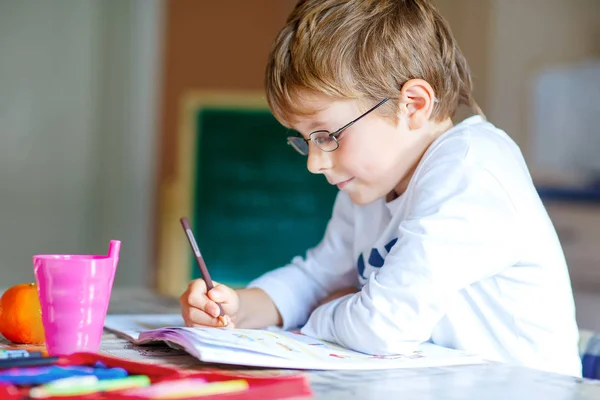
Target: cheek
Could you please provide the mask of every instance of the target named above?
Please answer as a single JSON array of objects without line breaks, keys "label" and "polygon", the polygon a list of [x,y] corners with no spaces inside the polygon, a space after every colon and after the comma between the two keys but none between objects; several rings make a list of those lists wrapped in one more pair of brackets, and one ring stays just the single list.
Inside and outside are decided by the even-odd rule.
[{"label": "cheek", "polygon": [[360,140],[350,140],[355,138],[349,138],[345,142],[341,144],[335,155],[335,169],[344,175],[360,176],[362,171],[368,167],[368,160],[371,158],[372,150],[362,146]]},{"label": "cheek", "polygon": [[394,144],[381,135],[374,134],[369,137],[353,137],[346,141],[337,151],[336,167],[352,175],[365,180],[371,180],[379,176],[390,168],[390,161],[393,157],[394,152]]}]

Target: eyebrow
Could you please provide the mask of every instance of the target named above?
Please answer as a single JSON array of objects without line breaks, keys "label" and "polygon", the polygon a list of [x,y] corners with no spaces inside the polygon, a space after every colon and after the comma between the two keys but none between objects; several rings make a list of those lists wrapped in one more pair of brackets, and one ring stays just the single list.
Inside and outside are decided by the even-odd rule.
[{"label": "eyebrow", "polygon": [[325,125],[325,122],[319,121],[313,121],[308,125],[307,129],[308,133],[306,136],[296,128],[292,126],[288,127],[287,127],[289,131],[292,131],[303,137],[307,137],[313,132],[320,130],[326,130],[322,128],[318,129],[316,128],[321,127]]},{"label": "eyebrow", "polygon": [[[327,124],[326,123],[321,121],[314,121],[309,124],[308,129],[311,133],[316,130],[323,130],[322,127]],[[322,128],[318,129],[316,129],[320,127]]]}]

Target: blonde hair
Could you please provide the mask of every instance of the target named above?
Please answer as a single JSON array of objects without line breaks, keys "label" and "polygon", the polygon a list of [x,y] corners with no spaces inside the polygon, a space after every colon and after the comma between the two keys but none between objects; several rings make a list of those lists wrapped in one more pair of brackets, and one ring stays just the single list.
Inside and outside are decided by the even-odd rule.
[{"label": "blonde hair", "polygon": [[460,105],[467,105],[474,113],[482,113],[472,96],[472,82],[468,65],[455,40],[447,23],[428,0],[303,0],[298,2],[273,44],[266,69],[266,94],[268,103],[275,117],[282,121],[288,121],[295,116],[308,115],[315,112],[302,98],[304,91],[314,91],[336,99],[356,99],[373,104],[387,97],[391,99],[377,111],[386,116],[396,118],[400,88],[410,79],[421,78],[431,85],[439,102],[434,108],[432,118],[438,122],[453,116]]}]

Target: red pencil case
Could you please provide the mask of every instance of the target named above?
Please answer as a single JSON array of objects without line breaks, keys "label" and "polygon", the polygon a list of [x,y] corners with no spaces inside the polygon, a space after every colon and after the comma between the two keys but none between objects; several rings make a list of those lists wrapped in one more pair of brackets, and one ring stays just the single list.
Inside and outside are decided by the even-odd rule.
[{"label": "red pencil case", "polygon": [[[60,357],[55,365],[65,366],[86,365],[92,365],[97,362],[101,362],[108,367],[119,367],[124,369],[131,375],[147,375],[153,383],[189,378],[202,378],[208,382],[223,381],[237,379],[245,379],[248,383],[248,389],[240,392],[218,394],[206,396],[179,398],[178,400],[208,399],[213,400],[222,399],[235,400],[239,399],[254,400],[292,399],[311,397],[312,393],[309,382],[306,377],[301,374],[270,377],[258,377],[247,374],[232,373],[223,371],[197,371],[185,370],[139,362],[93,353],[76,353],[71,355]],[[64,400],[102,400],[106,399],[127,400],[143,400],[149,398],[137,396],[127,395],[124,390],[81,395],[53,397],[52,398]],[[0,399],[7,400],[19,400],[27,398],[30,387],[20,387],[9,384],[0,384]]]}]

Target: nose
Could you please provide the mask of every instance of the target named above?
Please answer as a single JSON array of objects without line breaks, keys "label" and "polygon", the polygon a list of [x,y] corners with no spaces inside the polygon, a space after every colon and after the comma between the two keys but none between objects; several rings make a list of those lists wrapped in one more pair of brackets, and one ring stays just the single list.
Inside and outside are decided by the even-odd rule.
[{"label": "nose", "polygon": [[332,157],[332,152],[325,152],[318,148],[318,147],[311,143],[309,146],[309,152],[307,160],[307,168],[311,173],[316,174],[321,174],[328,170],[332,168],[333,162]]}]

